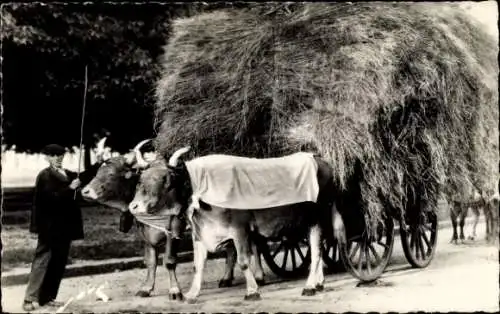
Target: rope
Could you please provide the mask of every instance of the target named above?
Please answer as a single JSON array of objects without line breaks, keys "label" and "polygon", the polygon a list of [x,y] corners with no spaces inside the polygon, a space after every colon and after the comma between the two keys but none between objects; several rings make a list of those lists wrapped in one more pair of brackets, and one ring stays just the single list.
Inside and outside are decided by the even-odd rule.
[{"label": "rope", "polygon": [[[83,100],[82,113],[80,132],[80,140],[79,153],[78,170],[77,177],[79,180],[81,169],[81,161],[82,157],[81,152],[82,154],[83,138],[84,119],[85,117],[86,100],[88,81],[88,67],[86,64],[85,69],[84,90]],[[74,194],[74,200],[76,200],[77,189],[75,189]]]}]

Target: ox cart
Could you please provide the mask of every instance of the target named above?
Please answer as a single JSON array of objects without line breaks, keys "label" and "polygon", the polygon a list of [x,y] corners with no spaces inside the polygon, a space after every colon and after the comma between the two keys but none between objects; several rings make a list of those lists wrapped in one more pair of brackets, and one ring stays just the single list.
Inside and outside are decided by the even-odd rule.
[{"label": "ox cart", "polygon": [[[357,223],[348,225],[352,227],[347,229],[347,241],[346,245],[341,245],[334,239],[324,239],[322,245],[322,255],[323,261],[328,270],[332,272],[348,271],[355,277],[363,282],[373,281],[380,277],[386,268],[391,257],[394,245],[395,231],[394,215],[389,215],[378,225],[376,238],[370,238],[358,216]],[[403,250],[407,260],[414,268],[424,268],[429,265],[434,256],[437,238],[438,222],[436,214],[432,212],[418,213],[405,217],[403,222],[399,218],[399,232]],[[286,278],[294,278],[306,274],[310,263],[310,250],[306,239],[300,238],[283,237],[259,240],[259,250],[270,269],[278,276]]]}]

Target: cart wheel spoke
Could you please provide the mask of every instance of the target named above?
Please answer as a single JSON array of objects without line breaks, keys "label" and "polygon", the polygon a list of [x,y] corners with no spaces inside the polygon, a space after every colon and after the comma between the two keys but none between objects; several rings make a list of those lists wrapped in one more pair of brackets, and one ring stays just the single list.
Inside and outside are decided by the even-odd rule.
[{"label": "cart wheel spoke", "polygon": [[331,246],[332,254],[332,260],[336,261],[337,259],[338,261],[338,244],[337,246],[336,244]]},{"label": "cart wheel spoke", "polygon": [[280,249],[284,247],[284,242],[283,240],[272,254],[272,258],[275,258],[276,256],[280,251]]},{"label": "cart wheel spoke", "polygon": [[283,259],[282,268],[285,269],[286,269],[287,260],[289,251],[289,248],[287,247],[286,246],[283,254]]},{"label": "cart wheel spoke", "polygon": [[296,267],[296,263],[295,250],[293,250],[293,248],[289,251],[291,251],[291,256],[292,266],[294,270]]},{"label": "cart wheel spoke", "polygon": [[343,267],[339,257],[339,247],[338,242],[334,239],[330,239],[324,241],[321,248],[322,252],[322,259],[328,270],[328,271],[337,272],[341,271]]},{"label": "cart wheel spoke", "polygon": [[416,258],[419,259],[421,258],[420,255],[419,247],[418,242],[418,236],[417,236],[415,231],[414,230],[412,237],[414,245],[415,255],[416,253]]},{"label": "cart wheel spoke", "polygon": [[304,262],[305,258],[302,252],[301,248],[299,244],[296,244],[296,250],[301,259],[302,262],[303,260]]},{"label": "cart wheel spoke", "polygon": [[427,230],[432,232],[433,231],[432,229],[432,225],[430,224],[425,224],[421,226],[423,227],[423,228]]},{"label": "cart wheel spoke", "polygon": [[414,250],[415,246],[415,240],[414,231],[412,231],[410,235],[410,246],[411,250]]},{"label": "cart wheel spoke", "polygon": [[370,251],[371,251],[373,256],[374,256],[376,261],[376,265],[380,264],[381,259],[380,257],[373,246],[374,245],[370,243],[369,246]]},{"label": "cart wheel spoke", "polygon": [[371,264],[369,252],[369,248],[370,244],[366,246],[365,247],[366,264],[367,266],[367,274],[370,275],[371,273]]},{"label": "cart wheel spoke", "polygon": [[386,250],[390,249],[389,248],[389,245],[388,245],[384,243],[379,241],[379,242],[376,243],[381,246]]},{"label": "cart wheel spoke", "polygon": [[358,272],[361,273],[362,271],[362,266],[364,254],[363,254],[364,252],[363,247],[360,251],[359,261],[358,268]]},{"label": "cart wheel spoke", "polygon": [[357,243],[356,244],[349,257],[352,260],[356,254],[359,248],[360,248],[360,244],[359,242]]},{"label": "cart wheel spoke", "polygon": [[422,234],[422,237],[425,242],[428,249],[431,247],[430,241],[425,232],[420,233]]},{"label": "cart wheel spoke", "polygon": [[425,260],[427,254],[426,253],[424,249],[423,242],[423,237],[419,237],[418,240],[419,238],[418,242],[421,253],[421,256],[422,260]]}]

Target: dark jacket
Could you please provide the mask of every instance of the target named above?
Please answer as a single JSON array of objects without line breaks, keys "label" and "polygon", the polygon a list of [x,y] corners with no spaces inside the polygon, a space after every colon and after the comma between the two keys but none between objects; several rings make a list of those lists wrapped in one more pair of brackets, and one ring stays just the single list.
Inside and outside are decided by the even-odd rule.
[{"label": "dark jacket", "polygon": [[[41,171],[37,177],[34,193],[34,200],[31,215],[30,228],[30,232],[37,233],[39,237],[51,240],[74,240],[83,239],[84,235],[82,217],[79,202],[81,199],[80,189],[77,189],[76,198],[74,201],[75,191],[68,187],[72,181],[77,178],[77,173],[65,169],[67,177],[65,177],[52,167],[48,167]],[[86,171],[80,174],[81,188],[90,181],[96,173],[99,166],[96,164]]]}]

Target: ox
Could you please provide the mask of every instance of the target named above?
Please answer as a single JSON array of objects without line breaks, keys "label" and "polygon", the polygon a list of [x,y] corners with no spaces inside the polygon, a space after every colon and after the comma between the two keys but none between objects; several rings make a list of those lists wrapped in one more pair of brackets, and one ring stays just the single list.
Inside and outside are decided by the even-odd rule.
[{"label": "ox", "polygon": [[[175,272],[176,260],[179,240],[178,238],[185,229],[186,223],[177,216],[170,215],[171,220],[166,223],[173,234],[167,231],[156,228],[135,219],[128,209],[128,205],[134,195],[140,172],[148,165],[140,150],[148,140],[143,140],[129,153],[121,156],[112,157],[104,162],[91,182],[82,189],[82,194],[86,199],[91,200],[112,208],[118,209],[121,213],[120,230],[125,233],[130,229],[134,221],[140,236],[145,242],[144,260],[147,268],[146,278],[136,295],[142,297],[149,297],[154,289],[160,247],[165,246],[165,257],[162,262],[168,271],[169,285],[169,298],[182,300]],[[219,283],[219,287],[231,287],[236,261],[236,252],[233,246],[227,246],[226,269]],[[105,143],[101,142],[100,147]]]},{"label": "ox", "polygon": [[450,216],[453,228],[453,233],[451,243],[457,244],[459,236],[457,230],[457,220],[460,227],[460,239],[462,243],[465,241],[464,230],[465,220],[468,215],[469,208],[473,210],[474,218],[471,235],[467,238],[470,240],[475,240],[477,235],[476,231],[481,209],[483,210],[486,224],[486,240],[494,242],[498,239],[498,211],[499,197],[498,192],[494,193],[490,193],[484,192],[480,193],[476,191],[471,201],[452,200],[450,206]]},{"label": "ox", "polygon": [[321,263],[320,241],[322,237],[334,237],[345,243],[345,230],[341,216],[336,210],[334,204],[334,191],[333,170],[325,161],[314,155],[313,163],[317,166],[317,172],[312,174],[319,188],[316,202],[306,202],[256,209],[226,208],[210,205],[201,199],[194,199],[191,178],[185,162],[179,163],[179,158],[190,150],[189,146],[180,149],[173,154],[167,164],[166,160],[153,164],[141,174],[134,199],[129,205],[130,210],[137,213],[151,213],[160,208],[176,215],[187,215],[193,231],[195,273],[191,287],[185,297],[188,302],[195,302],[200,292],[203,272],[208,251],[213,252],[227,241],[232,239],[237,253],[237,261],[246,279],[246,290],[245,300],[259,300],[260,296],[254,275],[249,268],[250,243],[254,243],[263,238],[284,235],[301,239],[306,237],[308,232],[311,251],[311,264],[308,278],[302,295],[310,296],[323,289],[324,278]]}]

